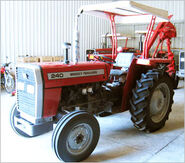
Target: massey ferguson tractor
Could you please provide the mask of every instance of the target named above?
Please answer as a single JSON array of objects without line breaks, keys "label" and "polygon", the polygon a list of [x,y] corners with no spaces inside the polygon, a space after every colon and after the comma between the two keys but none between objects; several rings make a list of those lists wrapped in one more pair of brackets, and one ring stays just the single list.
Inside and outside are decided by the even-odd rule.
[{"label": "massey ferguson tractor", "polygon": [[[163,127],[171,111],[174,93],[173,89],[173,85],[175,73],[174,56],[170,48],[171,38],[176,37],[176,30],[174,26],[170,21],[171,16],[169,16],[167,11],[147,6],[131,1],[119,1],[100,5],[90,5],[81,7],[76,17],[75,35],[73,45],[73,50],[74,62],[68,60],[68,50],[70,47],[70,43],[65,43],[66,49],[66,57],[65,62],[28,64],[24,64],[16,66],[17,96],[17,100],[11,112],[11,125],[15,132],[20,135],[26,137],[33,137],[47,132],[53,129],[53,125],[56,124],[52,137],[52,147],[56,155],[60,160],[73,162],[85,160],[94,150],[98,142],[100,134],[100,129],[97,121],[95,115],[103,116],[125,111],[129,110],[131,114],[131,119],[134,125],[137,129],[142,131],[153,132]],[[112,51],[112,58],[108,57],[109,61],[104,55],[96,55],[97,61],[78,62],[79,58],[79,43],[78,20],[81,14],[89,14],[99,16],[110,20],[112,31],[112,38],[113,42]],[[143,46],[143,52],[140,54],[121,52],[117,53],[116,23],[136,23],[138,22],[149,22],[148,29]],[[156,40],[157,42],[155,49],[151,54],[152,46]],[[167,51],[163,51],[163,44],[167,44]],[[154,27],[156,21],[158,24]]]}]

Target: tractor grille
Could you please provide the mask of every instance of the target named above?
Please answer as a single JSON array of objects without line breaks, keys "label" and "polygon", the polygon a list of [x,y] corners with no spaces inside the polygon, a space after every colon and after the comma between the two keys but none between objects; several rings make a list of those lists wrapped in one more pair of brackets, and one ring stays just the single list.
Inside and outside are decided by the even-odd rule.
[{"label": "tractor grille", "polygon": [[[17,92],[17,105],[20,111],[21,111],[31,116],[35,116],[36,100],[35,96],[35,79],[33,70],[27,68],[21,67],[17,67],[16,70],[17,86],[18,87]],[[30,87],[32,88],[31,93],[30,92]],[[21,89],[20,87],[21,84]]]}]

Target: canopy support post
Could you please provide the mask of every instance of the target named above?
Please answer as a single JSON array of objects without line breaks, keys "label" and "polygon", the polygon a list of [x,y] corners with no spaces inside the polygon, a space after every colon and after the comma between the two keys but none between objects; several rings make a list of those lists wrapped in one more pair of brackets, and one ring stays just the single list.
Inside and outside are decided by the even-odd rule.
[{"label": "canopy support post", "polygon": [[144,48],[143,52],[142,57],[143,58],[147,59],[149,56],[149,51],[148,44],[151,37],[151,36],[155,22],[156,18],[156,16],[152,16],[152,18],[148,27],[148,31],[145,38],[144,44]]},{"label": "canopy support post", "polygon": [[111,23],[112,38],[112,59],[115,59],[117,55],[117,38],[116,31],[115,18],[114,20],[115,16],[114,14],[107,13]]}]

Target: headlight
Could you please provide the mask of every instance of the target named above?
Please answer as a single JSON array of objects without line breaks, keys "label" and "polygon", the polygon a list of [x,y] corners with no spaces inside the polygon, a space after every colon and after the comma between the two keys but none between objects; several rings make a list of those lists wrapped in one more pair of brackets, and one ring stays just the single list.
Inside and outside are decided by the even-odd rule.
[{"label": "headlight", "polygon": [[34,86],[32,85],[27,85],[27,92],[31,94],[34,94]]},{"label": "headlight", "polygon": [[24,90],[24,83],[20,82],[18,82],[17,85],[17,89],[20,90]]}]

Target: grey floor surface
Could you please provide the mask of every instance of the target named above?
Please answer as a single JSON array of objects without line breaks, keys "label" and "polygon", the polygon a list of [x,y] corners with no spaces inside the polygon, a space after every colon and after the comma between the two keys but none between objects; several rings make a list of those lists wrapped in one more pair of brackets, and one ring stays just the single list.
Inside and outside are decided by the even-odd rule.
[{"label": "grey floor surface", "polygon": [[[97,118],[100,124],[101,130],[101,134],[99,142],[96,148],[89,158],[84,161],[89,162],[98,162],[96,161],[105,162],[184,162],[184,89],[184,85],[183,81],[181,81],[177,90],[175,89],[174,102],[170,116],[164,128],[154,133],[146,134],[148,133],[141,132],[134,128],[130,118],[129,112],[121,113],[102,118]],[[1,94],[1,161],[4,162],[59,162],[59,161],[52,150],[51,145],[51,140],[52,132],[47,133],[43,135],[33,138],[24,138],[19,136],[14,133],[10,126],[9,121],[9,112],[11,108],[15,101],[15,97],[11,97],[11,96],[2,91]]]}]

